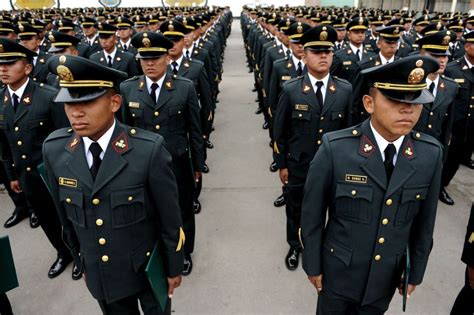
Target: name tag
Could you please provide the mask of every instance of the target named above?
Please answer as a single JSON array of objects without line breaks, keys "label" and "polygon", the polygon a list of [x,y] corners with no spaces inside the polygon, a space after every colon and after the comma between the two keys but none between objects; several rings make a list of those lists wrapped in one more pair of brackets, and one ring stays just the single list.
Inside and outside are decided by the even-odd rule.
[{"label": "name tag", "polygon": [[129,107],[132,108],[139,108],[140,106],[138,102],[129,102]]},{"label": "name tag", "polygon": [[291,76],[282,76],[281,79],[282,81],[286,81],[291,79]]},{"label": "name tag", "polygon": [[345,61],[344,60],[343,65],[351,65],[352,63],[352,61]]},{"label": "name tag", "polygon": [[307,111],[309,110],[309,106],[308,105],[300,104],[296,104],[295,106],[295,110]]},{"label": "name tag", "polygon": [[65,186],[72,187],[76,188],[77,186],[77,180],[73,179],[66,178],[62,177],[59,177],[59,185]]},{"label": "name tag", "polygon": [[367,182],[367,176],[355,175],[350,174],[346,174],[345,177],[345,181],[348,182],[362,183],[366,184]]},{"label": "name tag", "polygon": [[465,79],[454,79],[456,83],[465,83]]}]

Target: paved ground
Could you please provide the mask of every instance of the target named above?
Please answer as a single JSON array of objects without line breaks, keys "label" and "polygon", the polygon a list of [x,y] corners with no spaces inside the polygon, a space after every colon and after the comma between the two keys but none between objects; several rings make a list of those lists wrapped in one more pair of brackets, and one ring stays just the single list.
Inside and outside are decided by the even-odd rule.
[{"label": "paved ground", "polygon": [[[176,314],[315,314],[316,295],[301,268],[294,272],[286,270],[283,260],[287,250],[285,239],[285,214],[283,208],[274,208],[272,202],[280,191],[277,176],[268,171],[271,156],[267,133],[261,129],[262,116],[255,115],[255,95],[251,93],[253,77],[247,71],[239,24],[235,22],[226,53],[224,78],[221,87],[220,103],[216,117],[216,131],[213,137],[215,149],[209,151],[209,164],[211,171],[205,178],[202,198],[203,212],[197,216],[197,236],[194,271],[175,293],[173,309]],[[100,309],[87,290],[83,281],[71,281],[70,268],[54,281],[47,278],[47,271],[56,256],[40,228],[32,231],[26,220],[16,227],[6,230],[0,226],[0,235],[8,234],[11,240],[20,283],[20,287],[8,293],[16,314],[54,315],[59,314],[100,314]],[[449,190],[456,202],[456,207],[447,207],[440,203],[436,229],[435,243],[423,285],[417,289],[408,306],[408,314],[447,314],[463,282],[464,267],[459,260],[468,216],[468,208],[474,197],[474,172],[462,167]],[[7,195],[1,194],[0,199],[0,221],[2,225],[11,213],[12,205]],[[401,300],[398,296],[393,300],[390,314],[401,314]]]}]

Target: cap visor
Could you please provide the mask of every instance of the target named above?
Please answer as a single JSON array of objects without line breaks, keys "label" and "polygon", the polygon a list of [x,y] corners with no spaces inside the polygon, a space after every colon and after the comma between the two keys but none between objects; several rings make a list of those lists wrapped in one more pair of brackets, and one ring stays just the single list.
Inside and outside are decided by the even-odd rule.
[{"label": "cap visor", "polygon": [[412,104],[425,104],[430,103],[434,101],[434,97],[432,93],[427,89],[421,90],[421,93],[417,92],[395,91],[380,89],[378,89],[383,95],[392,100],[398,102]]},{"label": "cap visor", "polygon": [[91,101],[100,97],[104,95],[109,89],[96,89],[95,92],[87,93],[86,94],[82,93],[85,89],[78,88],[74,89],[66,88],[61,88],[58,93],[55,99],[55,102],[70,103],[86,102]]}]

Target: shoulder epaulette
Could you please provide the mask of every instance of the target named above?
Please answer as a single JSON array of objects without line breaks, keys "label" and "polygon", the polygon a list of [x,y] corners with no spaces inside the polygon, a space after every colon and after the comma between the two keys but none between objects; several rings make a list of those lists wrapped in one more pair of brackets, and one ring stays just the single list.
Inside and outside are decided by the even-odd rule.
[{"label": "shoulder epaulette", "polygon": [[412,138],[416,140],[425,142],[436,146],[441,148],[441,145],[438,140],[431,136],[417,131],[412,130],[411,133]]},{"label": "shoulder epaulette", "polygon": [[70,137],[73,131],[72,128],[68,127],[66,128],[62,128],[54,131],[46,138],[45,142],[49,142],[54,140],[57,139],[67,138]]},{"label": "shoulder epaulette", "polygon": [[126,80],[121,83],[124,83],[133,81],[137,81],[135,80],[139,79],[140,76],[136,76],[129,78]]},{"label": "shoulder epaulette", "polygon": [[359,138],[361,134],[361,124],[354,126],[353,127],[340,130],[327,133],[324,135],[330,143],[331,142],[339,139],[348,138],[355,138],[355,137]]}]

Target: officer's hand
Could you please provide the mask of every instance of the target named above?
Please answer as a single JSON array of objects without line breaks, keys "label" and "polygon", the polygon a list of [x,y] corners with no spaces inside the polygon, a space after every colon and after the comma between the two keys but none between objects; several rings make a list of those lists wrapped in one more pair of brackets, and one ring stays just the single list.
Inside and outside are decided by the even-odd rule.
[{"label": "officer's hand", "polygon": [[10,184],[12,190],[16,193],[21,193],[22,191],[20,184],[18,180],[14,181],[11,181]]},{"label": "officer's hand", "polygon": [[322,291],[323,287],[322,286],[322,282],[323,274],[316,276],[308,276],[308,278],[311,283],[316,289],[318,294]]},{"label": "officer's hand", "polygon": [[288,168],[283,168],[285,169],[279,169],[279,175],[280,179],[283,184],[283,185],[287,185],[288,183],[288,178],[289,174],[288,172]]},{"label": "officer's hand", "polygon": [[182,277],[180,274],[179,276],[172,278],[167,277],[168,283],[168,297],[171,299],[175,288],[179,287],[181,283],[182,279]]},{"label": "officer's hand", "polygon": [[[408,298],[410,298],[411,295],[414,291],[416,287],[416,285],[408,284],[407,297]],[[402,278],[401,284],[399,286],[399,294],[403,296],[403,288],[404,282]]]},{"label": "officer's hand", "polygon": [[472,266],[468,266],[467,270],[468,272],[468,276],[469,284],[472,289],[474,289],[474,267]]},{"label": "officer's hand", "polygon": [[195,181],[198,182],[199,182],[202,176],[202,172],[195,172]]}]

